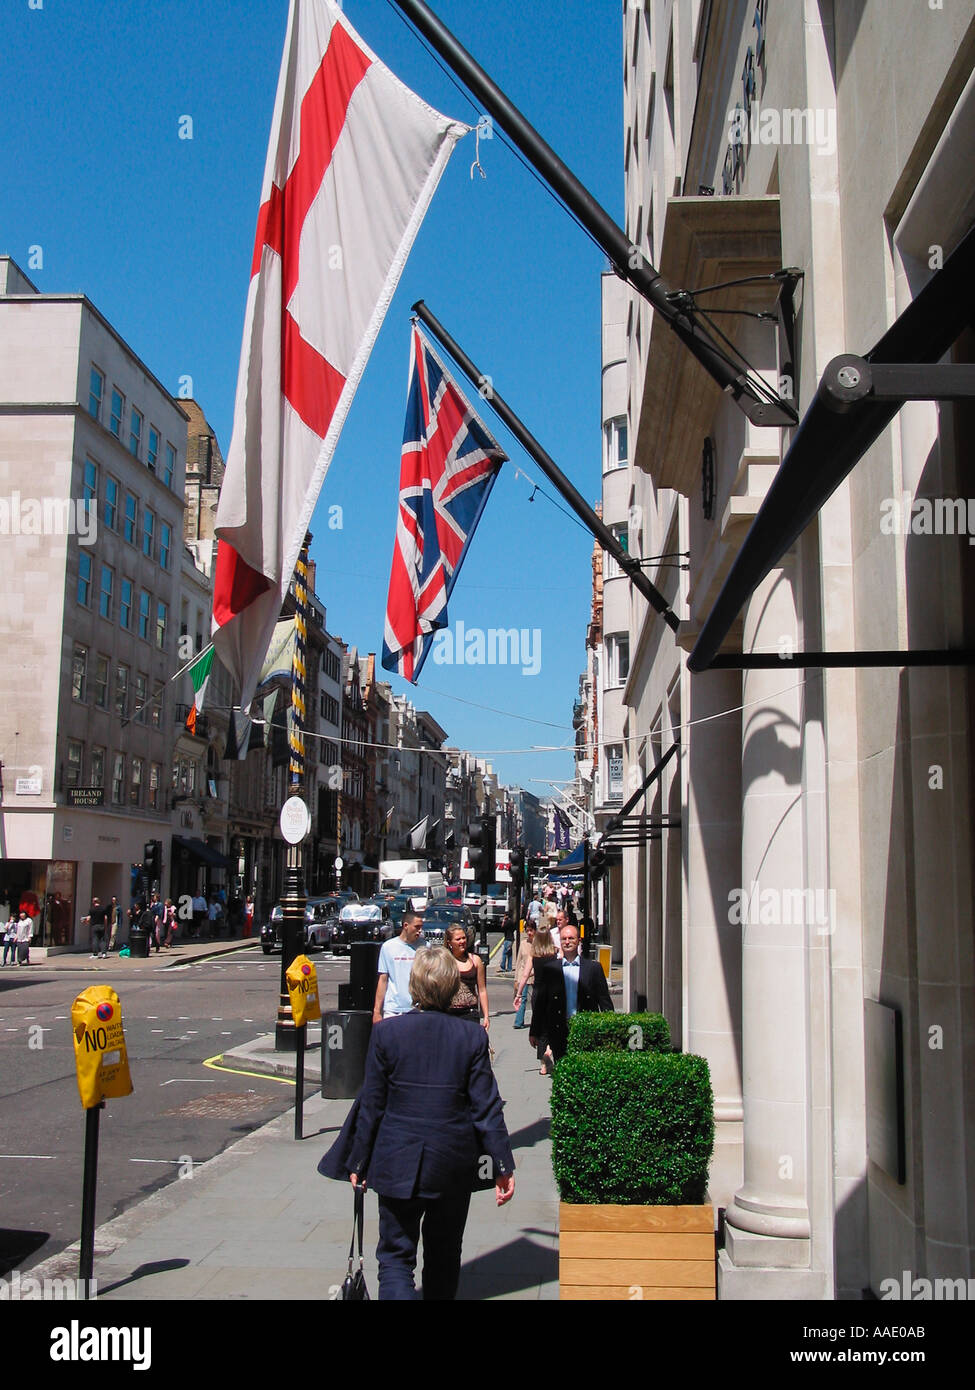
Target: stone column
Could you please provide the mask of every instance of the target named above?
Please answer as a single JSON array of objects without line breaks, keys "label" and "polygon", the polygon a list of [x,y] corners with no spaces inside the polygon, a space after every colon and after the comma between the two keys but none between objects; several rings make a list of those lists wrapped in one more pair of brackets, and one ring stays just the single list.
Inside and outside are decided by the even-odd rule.
[{"label": "stone column", "polygon": [[741,878],[741,816],[740,713],[713,717],[741,705],[739,672],[712,671],[686,678],[688,719],[682,756],[686,790],[684,838],[686,894],[686,987],[687,991],[686,1050],[708,1059],[715,1102],[715,1148],[710,1170],[709,1191],[715,1207],[727,1207],[742,1179],[741,992],[741,929],[730,922],[729,905]]},{"label": "stone column", "polygon": [[[721,1260],[722,1298],[821,1298],[821,1277],[810,1272],[810,1223],[807,1181],[807,992],[805,943],[814,896],[805,893],[802,795],[801,670],[745,671],[742,686],[742,967],[744,1179],[726,1213],[726,1247]],[[743,652],[776,652],[784,641],[796,648],[797,623],[791,569],[774,571],[753,594],[745,610]]]}]

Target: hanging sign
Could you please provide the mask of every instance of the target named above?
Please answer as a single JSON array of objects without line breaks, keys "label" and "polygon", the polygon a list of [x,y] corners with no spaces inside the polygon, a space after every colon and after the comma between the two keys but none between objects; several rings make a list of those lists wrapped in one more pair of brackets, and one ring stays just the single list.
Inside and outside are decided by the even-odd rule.
[{"label": "hanging sign", "polygon": [[317,1020],[321,1017],[316,968],[305,955],[299,955],[292,963],[286,972],[286,978],[295,1026],[300,1027]]},{"label": "hanging sign", "polygon": [[95,1107],[106,1098],[125,1096],[133,1092],[124,1037],[120,999],[111,986],[91,986],[78,995],[72,1006],[71,1017],[77,1078],[82,1105],[86,1110]]}]

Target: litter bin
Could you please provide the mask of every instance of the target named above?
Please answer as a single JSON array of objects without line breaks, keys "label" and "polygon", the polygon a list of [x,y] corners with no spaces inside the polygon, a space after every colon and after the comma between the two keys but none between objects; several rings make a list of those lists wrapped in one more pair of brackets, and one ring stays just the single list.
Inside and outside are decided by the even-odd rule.
[{"label": "litter bin", "polygon": [[148,958],[150,954],[151,940],[149,932],[137,923],[130,928],[128,944],[131,958]]},{"label": "litter bin", "polygon": [[321,1039],[321,1095],[326,1098],[353,1098],[361,1087],[364,1079],[366,1058],[372,1027],[372,1008],[368,1010],[334,1010],[322,1014]]}]

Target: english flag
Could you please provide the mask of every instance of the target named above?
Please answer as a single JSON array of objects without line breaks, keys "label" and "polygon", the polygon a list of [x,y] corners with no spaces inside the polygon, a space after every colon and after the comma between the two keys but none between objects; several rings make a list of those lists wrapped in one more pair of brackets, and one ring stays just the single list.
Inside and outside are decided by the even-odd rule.
[{"label": "english flag", "polygon": [[438,630],[447,624],[447,603],[505,454],[468,403],[415,323],[411,343],[410,379],[401,466],[399,506],[387,606],[382,666],[415,683]]},{"label": "english flag", "polygon": [[213,639],[221,659],[239,683],[242,708],[249,707],[267,649],[322,484],[354,394],[420,224],[455,143],[469,128],[438,113],[407,88],[371,53],[332,0],[292,0],[279,79],[249,289],[231,443],[216,516],[218,547],[214,578]]}]

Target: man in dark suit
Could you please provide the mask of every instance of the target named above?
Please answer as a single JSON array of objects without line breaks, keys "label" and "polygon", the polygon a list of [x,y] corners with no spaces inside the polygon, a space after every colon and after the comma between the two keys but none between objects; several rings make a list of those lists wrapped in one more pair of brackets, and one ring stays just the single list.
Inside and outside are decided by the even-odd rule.
[{"label": "man in dark suit", "polygon": [[417,1007],[412,1012],[384,1019],[373,1027],[363,1087],[339,1137],[318,1168],[329,1177],[350,1178],[354,1186],[373,1186],[379,1195],[380,1237],[377,1250],[380,1300],[419,1298],[413,1280],[422,1223],[424,1300],[453,1300],[459,1279],[462,1240],[472,1190],[486,1178],[493,1178],[498,1206],[508,1201],[514,1193],[514,1161],[503,1117],[502,1103],[491,1068],[486,1030],[445,1014],[460,984],[457,963],[445,948],[427,948],[416,952],[409,986]]},{"label": "man in dark suit", "polygon": [[530,1044],[536,1047],[539,1036],[547,1038],[556,1063],[566,1054],[569,1022],[577,1011],[614,1011],[604,973],[598,962],[579,957],[579,934],[577,926],[565,925],[561,929],[562,958],[536,964],[534,1005],[530,1026]]}]

